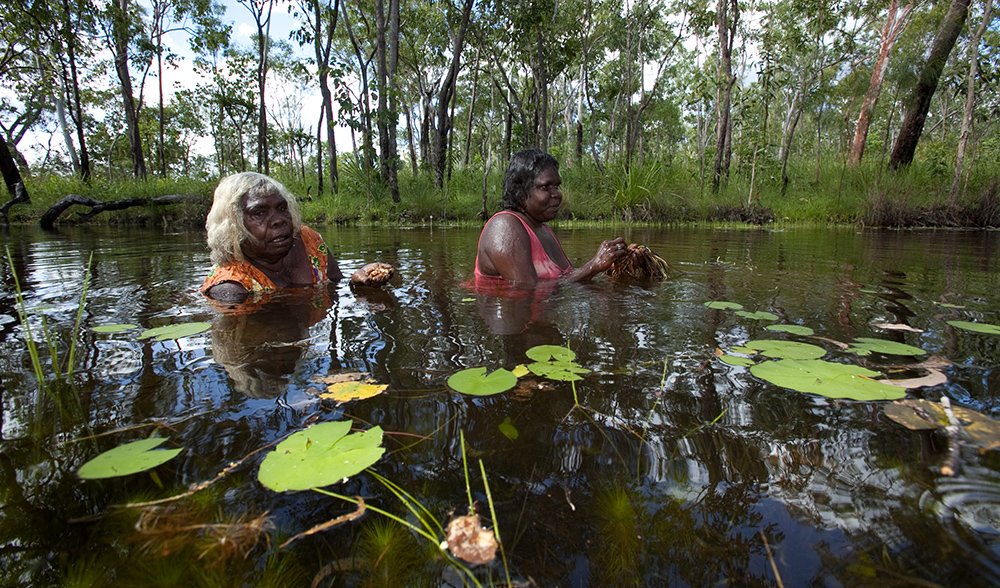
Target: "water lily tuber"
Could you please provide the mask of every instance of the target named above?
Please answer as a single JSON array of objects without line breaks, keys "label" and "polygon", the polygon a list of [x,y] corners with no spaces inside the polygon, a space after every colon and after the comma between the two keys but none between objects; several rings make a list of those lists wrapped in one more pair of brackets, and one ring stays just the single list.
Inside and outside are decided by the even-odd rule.
[{"label": "water lily tuber", "polygon": [[661,280],[667,276],[671,269],[667,262],[655,254],[646,246],[633,243],[628,245],[626,254],[616,260],[612,266],[607,270],[607,274],[610,278],[618,280],[641,281],[648,281]]}]

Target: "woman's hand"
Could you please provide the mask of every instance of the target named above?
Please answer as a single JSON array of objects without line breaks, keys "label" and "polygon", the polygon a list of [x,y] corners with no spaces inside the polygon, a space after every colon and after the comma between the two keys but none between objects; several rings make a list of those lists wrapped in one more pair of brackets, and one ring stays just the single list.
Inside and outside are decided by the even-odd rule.
[{"label": "woman's hand", "polygon": [[611,240],[606,240],[602,242],[597,252],[591,261],[590,264],[594,274],[605,272],[620,258],[628,252],[623,238],[618,237]]},{"label": "woman's hand", "polygon": [[380,286],[393,277],[394,273],[394,269],[391,265],[380,262],[375,262],[366,265],[356,271],[351,275],[350,282],[353,285],[358,285],[376,287]]}]

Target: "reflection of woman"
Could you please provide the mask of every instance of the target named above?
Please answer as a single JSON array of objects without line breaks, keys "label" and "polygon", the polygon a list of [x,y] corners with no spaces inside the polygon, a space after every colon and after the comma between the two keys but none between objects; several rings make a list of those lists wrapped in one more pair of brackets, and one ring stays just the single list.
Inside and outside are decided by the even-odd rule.
[{"label": "reflection of woman", "polygon": [[475,266],[475,273],[477,285],[501,279],[520,287],[534,287],[538,281],[565,278],[571,281],[586,281],[610,268],[613,262],[625,253],[625,245],[622,238],[603,241],[594,257],[578,269],[574,269],[555,234],[545,223],[555,218],[562,201],[561,180],[556,159],[536,148],[515,153],[505,175],[501,210],[488,220],[480,235]]},{"label": "reflection of woman", "polygon": [[293,373],[304,348],[308,344],[310,327],[323,319],[327,309],[332,303],[328,296],[306,291],[291,291],[264,304],[250,307],[247,312],[228,312],[218,314],[212,322],[212,352],[215,362],[223,366],[237,391],[254,398],[271,398],[283,393],[287,385],[287,377]]},{"label": "reflection of woman", "polygon": [[[339,280],[342,276],[323,239],[317,232],[302,224],[298,205],[293,195],[280,183],[265,175],[249,172],[228,176],[221,181],[215,191],[212,207],[206,219],[207,241],[215,265],[200,290],[212,299],[228,302],[241,302],[251,295],[269,294],[281,288],[315,285]],[[371,263],[351,275],[351,284],[379,286],[392,276],[392,267],[382,263]]]}]

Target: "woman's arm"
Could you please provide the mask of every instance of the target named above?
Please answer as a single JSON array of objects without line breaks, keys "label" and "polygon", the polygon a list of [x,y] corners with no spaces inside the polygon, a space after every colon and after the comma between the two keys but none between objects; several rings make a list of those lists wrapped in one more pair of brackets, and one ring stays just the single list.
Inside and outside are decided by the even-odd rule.
[{"label": "woman's arm", "polygon": [[603,241],[592,259],[576,270],[565,279],[575,282],[584,282],[588,281],[598,274],[605,272],[614,264],[614,262],[625,254],[627,250],[623,238],[619,237],[613,239]]},{"label": "woman's arm", "polygon": [[518,287],[533,288],[538,280],[531,255],[531,243],[529,235],[521,222],[515,216],[505,214],[496,216],[487,223],[480,237],[478,251],[479,267],[482,274],[502,277]]}]

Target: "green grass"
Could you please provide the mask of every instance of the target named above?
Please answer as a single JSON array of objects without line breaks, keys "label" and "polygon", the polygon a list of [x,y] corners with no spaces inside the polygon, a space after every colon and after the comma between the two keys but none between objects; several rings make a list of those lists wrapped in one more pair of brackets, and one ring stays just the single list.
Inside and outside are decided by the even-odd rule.
[{"label": "green grass", "polygon": [[[732,211],[744,209],[750,201],[754,207],[767,210],[777,224],[867,224],[889,209],[888,218],[914,218],[911,212],[944,205],[951,182],[950,170],[939,157],[928,157],[898,172],[891,172],[874,159],[857,168],[848,168],[842,160],[831,156],[821,161],[819,170],[811,157],[789,161],[789,184],[782,186],[779,163],[765,157],[754,165],[752,191],[750,167],[734,165],[730,177],[716,193],[711,190],[710,170],[703,176],[697,160],[648,161],[626,168],[622,163],[607,163],[603,171],[590,164],[563,167],[564,193],[562,219],[603,222],[690,223],[733,220]],[[366,171],[353,156],[345,155],[339,161],[340,192],[317,192],[315,174],[304,178],[274,174],[302,199],[304,219],[311,224],[402,224],[449,221],[478,224],[485,189],[490,214],[499,208],[503,170],[495,168],[484,181],[482,169],[455,167],[445,188],[435,188],[431,171],[423,170],[415,175],[408,166],[399,172],[400,203],[393,203],[388,189],[380,180],[376,171]],[[77,179],[35,176],[26,181],[32,203],[12,208],[12,223],[34,224],[49,207],[69,193],[106,201],[171,194],[202,195],[204,202],[156,207],[138,207],[103,213],[86,221],[92,224],[179,225],[198,227],[204,222],[215,181],[153,178],[145,182],[95,179],[87,183]],[[961,206],[978,206],[1000,176],[1000,165],[981,162],[969,177],[959,201]],[[76,206],[59,217],[62,224],[77,222],[77,213],[87,210]]]}]

